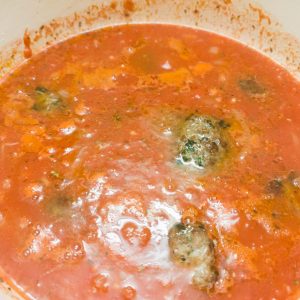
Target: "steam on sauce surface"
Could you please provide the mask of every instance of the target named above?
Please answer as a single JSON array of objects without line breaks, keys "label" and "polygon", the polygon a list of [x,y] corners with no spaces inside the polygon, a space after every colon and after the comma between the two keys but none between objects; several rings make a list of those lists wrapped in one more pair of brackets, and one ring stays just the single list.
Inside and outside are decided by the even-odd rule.
[{"label": "steam on sauce surface", "polygon": [[300,286],[300,103],[300,84],[284,70],[260,54],[232,41],[210,33],[166,25],[131,25],[109,28],[81,35],[54,46],[35,56],[3,80],[0,89],[0,264],[3,274],[34,299],[240,299],[298,299]]}]

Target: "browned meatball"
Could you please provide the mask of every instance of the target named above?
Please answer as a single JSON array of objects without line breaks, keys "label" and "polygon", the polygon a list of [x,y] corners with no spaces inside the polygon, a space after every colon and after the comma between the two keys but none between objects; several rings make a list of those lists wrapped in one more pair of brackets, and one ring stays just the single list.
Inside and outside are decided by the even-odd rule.
[{"label": "browned meatball", "polygon": [[246,93],[251,96],[258,97],[264,96],[266,93],[266,88],[259,83],[258,83],[256,79],[252,77],[248,78],[242,79],[238,81],[238,86],[239,84],[240,89]]},{"label": "browned meatball", "polygon": [[212,289],[217,279],[217,273],[215,265],[215,259],[214,246],[205,229],[203,225],[199,223],[186,225],[179,223],[171,228],[169,232],[169,239],[170,257],[173,262],[180,266],[194,269],[193,284],[199,289],[208,291]]},{"label": "browned meatball", "polygon": [[191,165],[205,169],[214,165],[223,159],[228,149],[228,138],[226,130],[230,125],[225,121],[210,116],[192,115],[184,123],[180,133],[180,137],[178,145],[178,156],[177,160],[183,162],[181,163]]},{"label": "browned meatball", "polygon": [[283,204],[285,199],[285,208],[289,207],[295,211],[300,212],[300,177],[298,173],[291,171],[288,175],[283,177],[274,179],[270,181],[267,185],[265,189],[266,195],[267,193],[268,198],[281,199]]},{"label": "browned meatball", "polygon": [[51,91],[43,87],[37,87],[34,94],[35,102],[32,108],[37,111],[42,112],[50,112],[54,110],[59,108],[63,108],[64,105],[61,96],[57,93]]}]

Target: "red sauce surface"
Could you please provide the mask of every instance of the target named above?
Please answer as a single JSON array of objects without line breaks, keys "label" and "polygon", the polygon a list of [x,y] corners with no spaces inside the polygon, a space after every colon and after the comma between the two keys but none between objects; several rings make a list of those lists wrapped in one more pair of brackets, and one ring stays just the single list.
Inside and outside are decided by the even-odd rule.
[{"label": "red sauce surface", "polygon": [[[81,35],[54,46],[35,56],[3,80],[0,90],[0,265],[5,276],[17,284],[26,294],[34,299],[76,300],[83,299],[298,299],[300,280],[300,200],[297,188],[298,177],[294,175],[292,188],[282,196],[269,197],[265,187],[275,178],[281,178],[285,183],[291,171],[300,172],[300,84],[284,70],[264,56],[231,40],[209,33],[180,27],[161,25],[132,25],[109,28]],[[235,151],[219,166],[207,172],[179,165],[176,161],[176,129],[181,120],[194,113],[209,115],[230,120]],[[177,266],[169,258],[168,229],[192,212],[206,227],[215,244],[216,262],[219,273],[214,290],[208,294],[195,288],[191,283],[191,270]],[[63,103],[61,108],[45,112],[34,108],[37,87],[43,87],[59,96]],[[254,78],[266,89],[263,97],[253,97],[241,89],[237,82],[244,78]]]}]

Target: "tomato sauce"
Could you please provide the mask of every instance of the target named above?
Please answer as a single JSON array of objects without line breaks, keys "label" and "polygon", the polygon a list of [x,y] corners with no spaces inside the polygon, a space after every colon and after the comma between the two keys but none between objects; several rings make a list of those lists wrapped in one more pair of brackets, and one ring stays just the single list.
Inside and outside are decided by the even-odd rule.
[{"label": "tomato sauce", "polygon": [[[236,42],[208,32],[167,25],[128,25],[108,28],[80,35],[53,46],[34,56],[1,81],[0,90],[0,265],[4,277],[9,279],[31,299],[75,300],[80,299],[270,299],[296,299],[300,289],[300,175],[300,84],[286,71],[264,56]],[[180,124],[191,114],[210,115],[230,122],[231,151],[222,162],[207,171],[176,162],[176,145]],[[204,224],[214,244],[218,276],[213,290],[209,292],[197,289],[191,283],[192,269],[177,266],[169,258],[168,232],[172,225],[183,220],[199,220]]]}]

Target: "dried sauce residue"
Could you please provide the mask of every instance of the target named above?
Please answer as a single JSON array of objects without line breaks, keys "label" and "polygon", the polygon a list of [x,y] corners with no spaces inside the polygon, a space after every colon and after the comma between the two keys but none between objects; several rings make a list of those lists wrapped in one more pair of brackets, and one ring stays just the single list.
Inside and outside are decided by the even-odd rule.
[{"label": "dried sauce residue", "polygon": [[117,8],[117,4],[114,0],[112,3],[111,1],[110,8],[114,10]]},{"label": "dried sauce residue", "polygon": [[209,29],[239,40],[260,50],[284,66],[300,79],[300,55],[300,44],[292,37],[282,31],[281,25],[272,18],[259,6],[245,0],[242,6],[240,1],[226,0],[192,0],[188,1],[178,0],[167,0],[163,1],[151,0],[112,0],[107,3],[99,3],[88,6],[83,10],[72,14],[67,17],[53,19],[50,23],[45,24],[35,31],[29,31],[24,34],[24,40],[18,40],[1,51],[0,60],[0,76],[4,75],[11,69],[27,58],[31,57],[33,53],[37,53],[45,47],[64,39],[72,35],[91,30],[100,27],[117,23],[129,22],[129,18],[135,11],[141,13],[138,19],[143,22],[170,22],[205,28]]},{"label": "dried sauce residue", "polygon": [[131,0],[126,0],[123,2],[124,12],[125,16],[129,16],[129,13],[134,11],[135,9],[135,5],[133,1]]},{"label": "dried sauce residue", "polygon": [[131,0],[125,0],[124,3],[124,9],[130,11],[130,12],[134,11],[134,2]]},{"label": "dried sauce residue", "polygon": [[24,57],[27,59],[31,57],[32,57],[31,40],[28,30],[26,30],[23,37],[24,49]]},{"label": "dried sauce residue", "polygon": [[265,20],[266,20],[269,25],[271,24],[271,18],[263,12],[263,10],[259,8],[254,6],[251,4],[249,4],[250,9],[253,10],[253,11],[258,13],[259,20],[259,24],[262,24],[262,21]]}]

